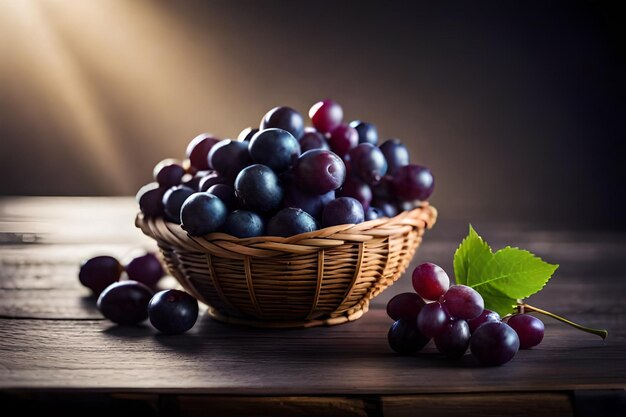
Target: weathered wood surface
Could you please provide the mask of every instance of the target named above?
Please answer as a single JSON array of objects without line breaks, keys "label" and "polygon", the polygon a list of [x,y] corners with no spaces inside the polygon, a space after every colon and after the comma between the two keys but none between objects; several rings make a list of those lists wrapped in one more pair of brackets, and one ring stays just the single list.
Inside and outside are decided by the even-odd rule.
[{"label": "weathered wood surface", "polygon": [[[136,207],[131,199],[1,198],[0,204],[0,391],[14,395],[26,392],[82,392],[138,395],[143,401],[158,397],[159,409],[175,403],[176,410],[190,415],[200,413],[208,400],[217,416],[221,408],[228,409],[228,396],[253,396],[238,405],[253,404],[256,411],[267,409],[269,414],[307,415],[307,407],[319,408],[328,395],[337,415],[405,415],[411,409],[435,410],[441,394],[450,414],[460,409],[491,415],[484,396],[512,405],[517,411],[544,407],[542,414],[572,415],[574,393],[590,390],[616,390],[623,393],[626,384],[626,280],[622,264],[626,256],[626,234],[582,231],[548,231],[522,225],[476,224],[477,229],[496,249],[505,245],[525,247],[549,261],[562,264],[549,286],[531,302],[591,326],[607,328],[611,332],[606,342],[546,318],[546,337],[538,348],[520,352],[511,363],[499,368],[480,368],[469,355],[455,363],[440,358],[431,345],[414,357],[395,356],[387,347],[386,334],[390,322],[382,308],[391,295],[410,290],[410,280],[405,277],[375,300],[372,310],[356,322],[335,327],[300,330],[260,330],[223,325],[203,316],[188,334],[171,337],[159,335],[148,325],[127,328],[118,327],[101,318],[88,291],[77,284],[78,261],[96,254],[111,254],[123,258],[138,248],[154,249],[155,245],[132,226]],[[467,231],[467,224],[447,221],[443,214],[435,228],[427,233],[413,264],[429,260],[451,271],[453,251]],[[281,398],[260,400],[259,395]]]}]

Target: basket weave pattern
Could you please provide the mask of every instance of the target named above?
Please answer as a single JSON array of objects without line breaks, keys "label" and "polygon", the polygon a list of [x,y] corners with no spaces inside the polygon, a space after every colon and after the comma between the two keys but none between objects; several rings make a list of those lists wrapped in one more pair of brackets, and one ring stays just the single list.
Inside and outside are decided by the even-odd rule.
[{"label": "basket weave pattern", "polygon": [[425,229],[432,227],[436,220],[437,210],[425,202],[421,207],[401,213],[393,218],[374,220],[355,225],[340,225],[286,238],[271,236],[240,239],[223,233],[213,233],[203,237],[191,237],[177,224],[167,222],[160,218],[149,218],[139,214],[136,219],[136,226],[157,242],[169,271],[187,291],[209,306],[208,314],[221,321],[265,327],[304,327],[339,324],[357,319],[368,310],[369,301],[398,279],[406,269],[422,239]]}]

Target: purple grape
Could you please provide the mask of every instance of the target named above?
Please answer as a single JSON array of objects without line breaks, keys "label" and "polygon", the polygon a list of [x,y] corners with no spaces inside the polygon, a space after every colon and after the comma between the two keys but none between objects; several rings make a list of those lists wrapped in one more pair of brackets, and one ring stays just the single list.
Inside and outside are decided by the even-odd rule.
[{"label": "purple grape", "polygon": [[484,311],[484,302],[482,297],[477,291],[470,287],[463,285],[452,285],[441,298],[441,303],[452,318],[468,320],[478,317]]},{"label": "purple grape", "polygon": [[303,153],[295,164],[293,171],[298,182],[305,190],[313,194],[323,194],[338,189],[343,183],[346,177],[346,170],[343,161],[334,152],[319,149],[315,149]]},{"label": "purple grape", "polygon": [[399,198],[403,200],[419,200],[424,201],[432,194],[434,187],[434,180],[432,174],[428,168],[416,165],[409,165],[401,167],[395,175],[393,181],[393,187],[394,191]]},{"label": "purple grape", "polygon": [[388,333],[388,342],[391,348],[396,352],[400,354],[412,354],[417,352],[423,348],[429,342],[429,338],[421,334],[418,329],[417,330],[414,320],[400,319],[392,324]]},{"label": "purple grape", "polygon": [[468,324],[465,320],[450,320],[443,328],[440,333],[434,337],[434,341],[437,348],[440,352],[450,358],[457,359],[463,356],[469,347],[471,337]]},{"label": "purple grape", "polygon": [[244,210],[234,210],[227,218],[224,227],[224,232],[233,236],[240,238],[245,238],[261,236],[265,233],[265,225],[261,216],[253,212]]},{"label": "purple grape", "polygon": [[289,207],[300,208],[312,216],[317,219],[321,218],[324,207],[331,201],[335,199],[335,191],[330,191],[324,194],[310,194],[302,190],[302,188],[292,179],[286,183],[283,204],[284,207]]},{"label": "purple grape", "polygon": [[256,164],[243,169],[236,178],[235,183],[235,191],[242,207],[248,210],[260,213],[266,213],[271,212],[280,207],[283,197],[283,190],[279,183],[277,175],[268,167],[264,165]]},{"label": "purple grape", "polygon": [[409,152],[405,145],[403,145],[399,139],[389,139],[380,145],[380,149],[384,156],[388,164],[388,174],[392,176],[396,174],[400,168],[409,164]]},{"label": "purple grape", "polygon": [[168,221],[175,223],[180,224],[180,218],[181,208],[186,199],[196,191],[188,187],[179,185],[180,186],[174,186],[167,190],[163,196],[164,216]]},{"label": "purple grape", "polygon": [[248,142],[239,142],[226,139],[219,142],[211,148],[208,156],[209,166],[218,171],[220,175],[224,176],[230,179],[234,179],[241,170],[252,163],[248,148]]},{"label": "purple grape", "polygon": [[518,350],[520,345],[520,340],[515,330],[505,323],[499,322],[487,322],[477,328],[471,338],[470,348],[472,353],[482,365],[498,366],[508,362],[514,357]]},{"label": "purple grape", "polygon": [[259,132],[259,129],[248,127],[240,132],[237,139],[240,142],[249,142],[256,133]]},{"label": "purple grape", "polygon": [[185,171],[180,161],[172,159],[166,159],[159,162],[154,168],[153,173],[154,179],[158,182],[160,186],[166,189],[180,184]]},{"label": "purple grape", "polygon": [[99,295],[105,288],[119,280],[124,269],[117,259],[111,256],[97,256],[81,262],[79,273],[79,280],[81,284],[90,289],[95,295]]},{"label": "purple grape", "polygon": [[192,167],[199,171],[209,170],[208,161],[208,155],[212,147],[220,141],[212,135],[207,133],[202,133],[191,140],[186,149],[186,155],[189,160]]},{"label": "purple grape", "polygon": [[333,101],[328,99],[315,103],[310,109],[308,114],[313,124],[318,131],[322,133],[326,133],[330,132],[338,126],[340,125],[343,119],[343,111],[340,105]]},{"label": "purple grape", "polygon": [[199,192],[190,196],[183,204],[180,215],[181,219],[182,227],[190,236],[203,236],[209,233],[219,230],[225,222],[228,212],[226,207],[222,201],[217,197],[211,194],[204,192]]},{"label": "purple grape", "polygon": [[480,327],[483,323],[489,322],[500,321],[500,315],[496,312],[486,309],[484,309],[482,313],[477,317],[468,321],[468,324],[470,328],[470,332],[473,334],[479,326]]},{"label": "purple grape", "polygon": [[368,143],[361,143],[349,151],[351,171],[350,172],[358,176],[369,185],[378,183],[387,171],[387,163],[380,149],[373,145]]},{"label": "purple grape", "polygon": [[437,335],[443,330],[445,325],[451,320],[448,314],[438,301],[424,305],[417,317],[417,326],[422,334],[428,337],[433,337]]},{"label": "purple grape", "polygon": [[260,130],[263,130],[271,128],[277,128],[288,132],[296,138],[294,139],[298,139],[303,135],[304,129],[304,121],[302,115],[293,109],[288,107],[275,107],[268,112],[261,121]]},{"label": "purple grape", "polygon": [[383,217],[385,217],[384,213],[379,209],[375,207],[369,207],[365,213],[365,215],[364,220],[367,221],[379,219]]},{"label": "purple grape", "polygon": [[406,292],[395,295],[388,303],[386,309],[388,315],[392,320],[407,319],[416,322],[419,313],[425,305],[424,301],[416,294],[411,292]]},{"label": "purple grape", "polygon": [[224,184],[215,184],[208,189],[207,192],[219,198],[224,203],[226,207],[229,212],[236,210],[238,207],[238,200],[236,196],[234,188],[232,186]]},{"label": "purple grape", "polygon": [[372,124],[356,120],[350,123],[349,125],[357,130],[359,137],[359,143],[368,143],[373,145],[377,145],[378,141],[378,133],[376,127]]},{"label": "purple grape", "polygon": [[136,200],[139,205],[141,212],[145,215],[151,217],[159,217],[163,215],[163,205],[162,200],[165,189],[161,187],[155,182],[143,186],[138,192],[136,196]]},{"label": "purple grape", "polygon": [[378,208],[385,216],[391,218],[397,216],[398,212],[396,205],[388,201],[378,200],[374,198],[371,203],[371,206]]},{"label": "purple grape", "polygon": [[395,194],[393,188],[393,176],[386,175],[376,184],[372,185],[372,191],[373,195],[376,200],[385,201],[393,201],[395,198]]},{"label": "purple grape", "polygon": [[353,176],[348,176],[340,190],[336,193],[340,197],[350,197],[354,198],[360,202],[364,210],[367,211],[369,208],[372,198],[372,192],[370,187],[360,179]]},{"label": "purple grape", "polygon": [[537,345],[541,342],[544,336],[544,325],[541,320],[533,316],[526,314],[517,314],[512,316],[507,320],[507,324],[518,334],[520,349],[528,349]]},{"label": "purple grape", "polygon": [[415,200],[411,201],[400,201],[396,203],[396,208],[397,206],[398,211],[409,211],[422,206],[422,202],[419,200]]},{"label": "purple grape", "polygon": [[324,136],[320,133],[316,131],[311,131],[309,132],[305,132],[303,136],[300,138],[299,143],[302,153],[312,149],[318,149],[331,150]]},{"label": "purple grape", "polygon": [[191,329],[197,320],[199,308],[197,300],[185,292],[173,289],[157,292],[149,302],[147,310],[151,324],[159,331],[166,334],[181,334]]},{"label": "purple grape", "polygon": [[127,325],[137,324],[148,318],[148,305],[153,295],[152,290],[143,284],[130,280],[110,284],[100,295],[97,301],[97,306],[102,315],[108,319],[118,324]]},{"label": "purple grape", "polygon": [[157,256],[153,253],[147,253],[143,255],[135,257],[127,264],[125,268],[129,279],[139,282],[153,289],[159,281],[164,275],[164,271],[161,263]]},{"label": "purple grape", "polygon": [[198,190],[202,192],[208,191],[208,189],[214,185],[219,184],[225,184],[232,185],[232,181],[225,177],[221,176],[215,171],[202,178],[200,181]]},{"label": "purple grape", "polygon": [[281,210],[269,220],[267,228],[267,233],[272,236],[288,237],[299,234],[318,230],[319,227],[315,219],[307,213],[301,209],[288,207]]},{"label": "purple grape", "polygon": [[273,128],[262,130],[253,136],[249,143],[249,151],[253,161],[270,167],[274,172],[279,173],[286,171],[290,168],[300,155],[300,147],[298,142],[291,133],[281,129]]},{"label": "purple grape", "polygon": [[341,124],[332,130],[328,143],[333,152],[342,158],[346,156],[350,150],[358,145],[358,132],[353,128],[345,124]]},{"label": "purple grape", "polygon": [[450,285],[450,279],[444,270],[440,267],[432,263],[423,263],[415,268],[412,274],[412,283],[415,290],[418,295],[426,300],[438,300],[448,289]]},{"label": "purple grape", "polygon": [[323,227],[328,227],[337,225],[362,223],[364,220],[364,212],[361,203],[356,199],[349,197],[340,197],[328,203],[324,209],[322,215],[322,223]]}]

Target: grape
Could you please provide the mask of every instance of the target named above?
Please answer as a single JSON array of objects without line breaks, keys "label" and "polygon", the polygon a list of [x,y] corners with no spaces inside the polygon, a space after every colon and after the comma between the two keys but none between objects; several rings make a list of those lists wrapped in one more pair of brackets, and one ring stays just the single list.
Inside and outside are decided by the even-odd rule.
[{"label": "grape", "polygon": [[194,175],[186,174],[183,176],[181,185],[188,187],[196,191],[200,191],[200,184],[203,179],[208,176],[212,174],[213,171],[197,171]]},{"label": "grape", "polygon": [[362,205],[356,199],[349,197],[340,197],[328,203],[324,209],[322,215],[322,223],[323,227],[327,227],[346,224],[357,224],[364,221],[364,213]]},{"label": "grape", "polygon": [[288,107],[275,107],[268,112],[261,121],[260,130],[263,130],[271,128],[276,128],[284,130],[288,132],[296,138],[294,139],[298,139],[303,135],[304,129],[304,123],[302,115],[293,109]]},{"label": "grape", "polygon": [[388,303],[386,309],[388,316],[394,320],[405,319],[416,322],[419,313],[425,305],[424,301],[416,294],[411,292],[404,292],[406,293],[401,293],[393,297]]},{"label": "grape", "polygon": [[164,271],[161,262],[154,253],[147,253],[143,255],[135,257],[126,265],[125,269],[129,279],[135,281],[139,282],[151,288],[155,287],[158,282],[164,275]]},{"label": "grape", "polygon": [[252,137],[249,143],[249,152],[254,162],[268,166],[277,173],[283,172],[290,168],[300,155],[300,147],[298,141],[288,132],[281,129],[273,128],[260,131]]},{"label": "grape", "polygon": [[237,139],[240,142],[249,142],[256,133],[259,132],[259,129],[248,127],[240,132]]},{"label": "grape", "polygon": [[341,124],[332,130],[328,143],[333,152],[342,158],[346,156],[350,150],[358,145],[358,132],[353,128],[345,124]]},{"label": "grape", "polygon": [[423,348],[429,341],[429,339],[420,333],[416,327],[414,321],[405,319],[400,319],[392,324],[388,333],[388,342],[391,348],[396,352],[402,354],[412,354],[417,352]]},{"label": "grape", "polygon": [[180,224],[180,214],[182,205],[188,197],[195,193],[195,191],[187,186],[175,186],[167,190],[163,196],[163,202],[165,218],[169,221]]},{"label": "grape", "polygon": [[511,360],[517,352],[520,345],[520,341],[516,332],[507,324],[500,322],[487,322],[477,328],[471,338],[470,348],[472,353],[481,364],[496,366],[501,365]]},{"label": "grape", "polygon": [[415,200],[411,201],[400,201],[396,203],[396,208],[397,206],[398,211],[409,211],[422,206],[422,202],[419,200]]},{"label": "grape", "polygon": [[269,220],[267,228],[268,234],[274,236],[288,237],[299,234],[318,230],[318,225],[315,219],[307,213],[301,209],[288,207],[281,210]]},{"label": "grape", "polygon": [[181,334],[192,328],[196,321],[198,316],[198,304],[197,300],[185,292],[173,289],[157,292],[149,302],[147,309],[151,324],[159,331],[166,334]]},{"label": "grape", "polygon": [[81,284],[90,289],[94,294],[99,295],[105,288],[119,280],[123,271],[123,267],[116,258],[109,256],[97,256],[81,262],[79,273],[79,280]]},{"label": "grape", "polygon": [[469,320],[477,317],[483,312],[484,306],[484,302],[482,296],[472,288],[464,285],[452,285],[445,293],[440,300],[442,304],[450,316],[457,319]]},{"label": "grape", "polygon": [[393,186],[393,176],[386,175],[376,184],[372,184],[372,191],[373,195],[376,200],[387,201],[393,201],[395,197]]},{"label": "grape", "polygon": [[383,154],[380,149],[373,145],[368,143],[361,143],[349,151],[351,170],[350,172],[358,176],[364,181],[369,184],[374,184],[380,181],[387,171],[387,163]]},{"label": "grape", "polygon": [[225,177],[221,176],[214,171],[206,176],[200,180],[199,187],[199,191],[203,192],[208,191],[208,189],[214,185],[219,184],[227,184],[232,185],[232,181],[230,181]]},{"label": "grape", "polygon": [[235,182],[235,192],[243,208],[260,213],[267,213],[275,210],[280,206],[283,196],[283,191],[277,176],[269,167],[260,164],[256,164],[243,169],[237,176]]},{"label": "grape", "polygon": [[335,199],[335,191],[332,190],[324,194],[310,194],[302,190],[293,178],[291,178],[283,182],[286,183],[283,205],[285,207],[291,207],[300,208],[312,216],[317,219],[321,217],[322,212],[325,206],[331,201]]},{"label": "grape", "polygon": [[318,131],[322,133],[328,133],[340,125],[343,119],[343,111],[340,105],[333,101],[326,99],[316,103],[309,109],[309,116],[313,124]]},{"label": "grape", "polygon": [[342,160],[333,152],[319,149],[315,149],[303,153],[297,161],[293,171],[297,180],[306,191],[316,194],[323,194],[338,189],[343,183],[346,177],[346,169]]},{"label": "grape", "polygon": [[166,159],[161,161],[154,167],[153,174],[154,178],[162,188],[169,188],[180,184],[183,176],[185,174],[185,170],[179,161],[172,159]]},{"label": "grape", "polygon": [[375,220],[380,218],[385,217],[384,213],[379,209],[375,207],[369,207],[365,213],[364,220],[366,221]]},{"label": "grape", "polygon": [[207,133],[202,133],[191,140],[186,149],[186,155],[190,162],[191,166],[200,171],[207,170],[209,169],[208,162],[208,155],[212,147],[220,141],[218,139]]},{"label": "grape", "polygon": [[438,300],[448,289],[450,285],[450,279],[444,270],[440,267],[432,263],[423,263],[415,268],[412,274],[412,284],[417,294],[426,300]]},{"label": "grape", "polygon": [[392,218],[398,214],[398,210],[395,204],[387,201],[379,200],[374,198],[371,203],[371,206],[378,208],[384,215],[386,217]]},{"label": "grape", "polygon": [[224,227],[224,232],[233,236],[240,238],[244,238],[262,236],[265,230],[265,225],[263,219],[257,214],[253,212],[244,210],[234,210],[227,218]]},{"label": "grape", "polygon": [[380,149],[384,156],[388,164],[388,174],[392,176],[396,174],[400,168],[409,164],[409,152],[405,145],[403,145],[399,139],[389,139],[380,145]]},{"label": "grape", "polygon": [[226,207],[229,212],[238,209],[238,201],[233,187],[229,185],[223,184],[215,184],[208,189],[207,192],[219,198],[224,203]]},{"label": "grape", "polygon": [[370,205],[372,198],[372,192],[370,187],[365,183],[358,178],[352,176],[348,176],[345,181],[341,189],[337,193],[338,196],[343,197],[350,197],[354,198],[360,202],[364,210],[367,211]]},{"label": "grape", "polygon": [[312,131],[310,132],[305,132],[304,135],[300,138],[299,143],[302,153],[312,149],[318,149],[331,150],[326,140],[322,134],[316,131]]},{"label": "grape", "polygon": [[372,124],[356,120],[350,123],[349,126],[354,128],[358,132],[359,138],[359,143],[368,143],[373,145],[377,145],[378,141],[378,133],[376,127]]},{"label": "grape", "polygon": [[484,309],[482,313],[477,317],[468,321],[468,324],[470,328],[470,332],[473,334],[479,326],[480,327],[483,323],[489,322],[500,321],[500,317],[498,313],[487,309]]},{"label": "grape", "polygon": [[464,320],[451,320],[444,326],[441,332],[434,337],[434,341],[437,348],[440,352],[450,358],[457,359],[464,355],[470,343],[470,333],[468,323]]},{"label": "grape", "polygon": [[211,148],[208,158],[209,166],[218,171],[220,175],[224,176],[230,179],[234,179],[242,169],[251,164],[251,158],[248,149],[248,142],[238,142],[227,139],[219,142]]},{"label": "grape", "polygon": [[445,325],[450,321],[450,317],[439,302],[433,302],[425,305],[418,314],[417,321],[417,326],[421,333],[428,337],[432,337],[437,335],[443,330]]},{"label": "grape", "polygon": [[428,168],[416,165],[409,165],[401,167],[395,175],[393,181],[393,188],[397,196],[403,200],[426,200],[432,194],[434,187],[434,180],[432,174]]},{"label": "grape", "polygon": [[520,349],[528,349],[537,345],[541,342],[544,336],[544,325],[541,320],[533,316],[526,314],[515,314],[507,320],[507,324],[518,334]]},{"label": "grape", "polygon": [[142,186],[136,196],[136,200],[139,205],[141,211],[144,215],[152,217],[159,217],[163,215],[163,205],[162,200],[165,189],[162,188],[155,182]]},{"label": "grape", "polygon": [[223,202],[217,197],[211,194],[204,192],[199,192],[190,196],[184,203],[181,210],[181,217],[182,227],[190,236],[203,236],[209,233],[216,231],[222,227],[226,220],[227,214],[227,209]]},{"label": "grape", "polygon": [[143,284],[130,280],[110,284],[100,295],[97,301],[97,306],[102,315],[108,319],[118,324],[128,325],[137,324],[145,320],[148,316],[147,308],[150,300],[153,294],[152,290]]}]

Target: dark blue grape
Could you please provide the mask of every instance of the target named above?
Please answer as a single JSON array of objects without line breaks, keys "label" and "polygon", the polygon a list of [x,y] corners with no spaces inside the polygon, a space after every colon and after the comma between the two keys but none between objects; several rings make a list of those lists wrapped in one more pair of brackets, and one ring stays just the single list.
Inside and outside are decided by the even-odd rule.
[{"label": "dark blue grape", "polygon": [[126,265],[125,269],[129,279],[139,282],[153,289],[159,281],[164,276],[164,271],[161,263],[157,256],[153,253],[147,253],[143,255],[135,257]]},{"label": "dark blue grape", "polygon": [[240,142],[249,142],[256,133],[259,132],[259,129],[248,127],[240,132],[237,139]]},{"label": "dark blue grape", "polygon": [[180,224],[180,218],[181,208],[186,199],[190,196],[195,193],[195,190],[185,186],[174,186],[166,191],[163,197],[163,202],[165,218],[169,221]]},{"label": "dark blue grape", "polygon": [[233,236],[240,238],[245,238],[261,236],[265,233],[265,225],[261,216],[253,212],[244,210],[234,210],[227,218],[224,227],[224,232]]},{"label": "dark blue grape", "polygon": [[226,207],[222,201],[217,197],[211,194],[204,192],[198,192],[189,197],[184,203],[181,210],[181,217],[182,227],[190,236],[203,236],[209,233],[219,230],[225,222],[228,212]]},{"label": "dark blue grape", "polygon": [[227,139],[219,142],[211,148],[208,158],[209,166],[218,171],[221,175],[233,180],[241,170],[252,163],[248,148],[248,142],[240,142]]},{"label": "dark blue grape", "polygon": [[315,218],[319,219],[325,206],[331,201],[335,199],[335,191],[330,191],[324,194],[310,194],[303,190],[295,180],[294,178],[290,178],[289,180],[283,181],[285,191],[283,205],[285,207],[289,207],[300,208]]},{"label": "dark blue grape", "polygon": [[492,366],[498,366],[508,362],[514,357],[518,350],[520,345],[520,340],[515,330],[505,323],[499,322],[487,322],[477,328],[471,338],[471,344],[470,346],[471,352],[481,364]]},{"label": "dark blue grape", "polygon": [[216,172],[214,171],[200,180],[199,187],[199,191],[203,192],[208,191],[208,189],[214,185],[219,184],[225,184],[232,185],[233,181],[223,176],[221,176]]},{"label": "dark blue grape", "polygon": [[304,121],[302,115],[293,109],[288,107],[275,107],[268,112],[263,118],[260,125],[260,130],[263,130],[271,128],[278,128],[287,131],[297,139],[298,139],[303,135],[304,129]]},{"label": "dark blue grape", "polygon": [[358,132],[359,138],[359,143],[368,143],[373,145],[377,145],[378,141],[378,133],[376,127],[372,124],[356,120],[348,124]]},{"label": "dark blue grape", "polygon": [[254,162],[268,166],[277,173],[284,172],[290,168],[300,155],[300,147],[298,142],[293,135],[284,130],[275,128],[262,130],[253,136],[249,143],[249,152]]},{"label": "dark blue grape", "polygon": [[323,194],[338,189],[343,183],[346,177],[346,170],[344,162],[334,152],[318,149],[313,149],[302,154],[295,164],[293,171],[298,182],[306,191],[312,194]]},{"label": "dark blue grape", "polygon": [[415,324],[414,320],[400,319],[392,324],[388,333],[388,342],[391,348],[396,352],[400,354],[412,354],[417,352],[423,348],[429,341],[429,339],[420,333]]},{"label": "dark blue grape", "polygon": [[199,171],[207,170],[209,169],[208,160],[208,155],[212,147],[220,141],[212,135],[207,133],[202,133],[191,140],[186,150],[186,155],[189,160],[192,167]]},{"label": "dark blue grape", "polygon": [[197,300],[193,297],[185,292],[173,289],[157,292],[150,301],[147,310],[151,324],[159,331],[166,334],[181,334],[191,329],[197,320],[199,308]]},{"label": "dark blue grape", "polygon": [[186,174],[182,180],[181,185],[188,187],[196,191],[200,191],[200,184],[203,179],[211,174],[214,171],[197,171],[194,175]]},{"label": "dark blue grape", "polygon": [[143,186],[138,192],[136,196],[136,200],[139,205],[141,212],[147,216],[154,217],[159,217],[163,215],[163,204],[162,199],[166,189],[160,187],[158,183],[154,182]]},{"label": "dark blue grape", "polygon": [[312,149],[318,149],[331,150],[324,136],[320,132],[314,131],[305,132],[304,135],[300,138],[299,143],[301,149],[301,153],[305,152]]},{"label": "dark blue grape", "polygon": [[137,324],[145,320],[148,316],[148,305],[153,295],[152,290],[143,284],[130,280],[113,283],[105,289],[100,295],[97,301],[97,307],[104,317],[118,324],[126,325]]},{"label": "dark blue grape", "polygon": [[384,216],[390,218],[396,216],[398,212],[396,205],[388,201],[374,199],[372,201],[371,206],[377,208],[383,212]]},{"label": "dark blue grape", "polygon": [[364,181],[369,184],[377,184],[387,172],[387,163],[384,156],[378,147],[367,143],[362,143],[349,151],[350,161],[351,173],[358,176]]},{"label": "dark blue grape", "polygon": [[235,193],[234,187],[226,184],[215,184],[208,189],[207,192],[216,196],[225,204],[229,212],[238,209],[238,200]]},{"label": "dark blue grape", "polygon": [[372,198],[372,192],[370,187],[364,182],[358,178],[353,176],[348,176],[340,190],[337,192],[337,196],[342,197],[350,197],[354,198],[360,202],[364,210],[367,211],[369,209]]},{"label": "dark blue grape", "polygon": [[367,221],[379,219],[386,216],[385,215],[380,209],[379,209],[375,207],[369,207],[365,213],[364,220]]},{"label": "dark blue grape", "polygon": [[393,177],[389,175],[385,175],[377,184],[374,184],[371,186],[374,199],[381,201],[395,201],[395,193],[393,189]]},{"label": "dark blue grape", "polygon": [[389,139],[380,145],[380,149],[384,156],[388,164],[388,174],[392,176],[396,174],[400,168],[409,164],[409,152],[405,145],[403,145],[399,139]]},{"label": "dark blue grape", "polygon": [[97,256],[82,262],[80,266],[79,275],[79,279],[82,285],[92,290],[94,294],[99,295],[105,288],[119,280],[124,269],[117,259],[111,256]]},{"label": "dark blue grape", "polygon": [[153,174],[154,178],[162,188],[169,188],[180,184],[185,171],[180,161],[172,159],[166,159],[161,161],[154,167]]},{"label": "dark blue grape", "polygon": [[434,337],[434,341],[437,348],[440,352],[450,358],[457,359],[463,356],[469,347],[471,334],[470,333],[468,323],[464,320],[451,320],[444,326],[443,330]]},{"label": "dark blue grape", "polygon": [[314,218],[303,210],[296,208],[289,207],[281,210],[269,220],[267,228],[268,234],[274,236],[288,237],[299,234],[318,230],[319,226]]},{"label": "dark blue grape", "polygon": [[322,218],[323,227],[327,227],[345,224],[357,224],[364,221],[364,213],[362,205],[356,199],[349,197],[340,197],[328,203],[323,211]]},{"label": "dark blue grape", "polygon": [[283,196],[283,190],[280,184],[277,176],[269,167],[260,164],[256,164],[243,169],[236,178],[235,183],[235,191],[242,207],[248,210],[260,213],[265,213],[272,212],[280,206]]}]

